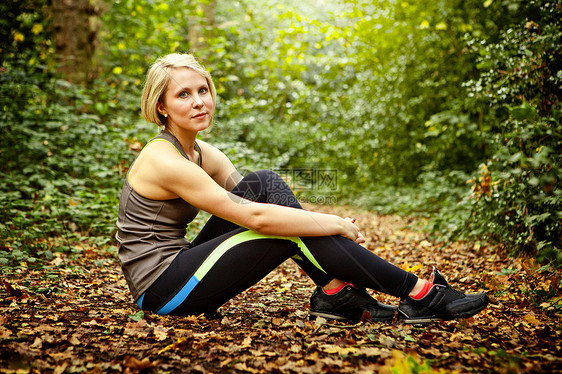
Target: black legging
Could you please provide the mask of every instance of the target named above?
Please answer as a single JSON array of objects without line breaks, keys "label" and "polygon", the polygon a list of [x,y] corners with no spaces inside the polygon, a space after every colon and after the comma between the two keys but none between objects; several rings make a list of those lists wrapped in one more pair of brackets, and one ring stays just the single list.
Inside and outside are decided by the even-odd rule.
[{"label": "black legging", "polygon": [[[292,257],[317,285],[323,286],[335,278],[399,297],[407,296],[416,283],[417,277],[387,262],[353,241],[341,236],[304,237],[277,237],[258,234],[213,215],[189,247],[181,251],[167,269],[138,300],[139,307],[159,314],[180,315],[194,315],[213,312],[230,299],[256,283],[287,259]],[[249,200],[287,206],[302,209],[289,186],[275,172],[263,170],[247,175],[231,192]]]}]

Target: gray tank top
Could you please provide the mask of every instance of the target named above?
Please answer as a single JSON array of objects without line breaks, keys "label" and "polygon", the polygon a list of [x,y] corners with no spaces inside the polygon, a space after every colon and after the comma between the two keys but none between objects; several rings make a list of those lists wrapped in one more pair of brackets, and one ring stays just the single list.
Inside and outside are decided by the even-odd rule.
[{"label": "gray tank top", "polygon": [[[125,277],[135,302],[166,269],[181,250],[189,247],[189,241],[185,238],[187,225],[195,218],[200,210],[180,198],[169,200],[154,200],[141,196],[129,185],[128,178],[125,178],[120,200],[117,224],[116,238],[119,244],[118,254]],[[178,141],[171,133],[163,130],[159,135],[150,141],[169,141],[185,158],[189,158]],[[202,155],[199,147],[196,143],[196,148],[199,153],[199,166],[202,166]]]}]

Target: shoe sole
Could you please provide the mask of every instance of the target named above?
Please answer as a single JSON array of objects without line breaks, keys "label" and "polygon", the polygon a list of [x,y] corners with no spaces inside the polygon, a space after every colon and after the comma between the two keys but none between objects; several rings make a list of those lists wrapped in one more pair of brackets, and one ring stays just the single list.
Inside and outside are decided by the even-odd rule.
[{"label": "shoe sole", "polygon": [[460,319],[469,318],[477,314],[481,311],[485,309],[488,304],[486,303],[478,308],[458,314],[454,316],[428,316],[416,318],[405,318],[401,315],[399,310],[400,321],[406,324],[413,324],[426,325],[430,323],[435,321],[448,320]]},{"label": "shoe sole", "polygon": [[[362,320],[360,319],[352,319],[339,315],[327,313],[319,312],[314,312],[310,311],[309,314],[310,318],[313,319],[320,317],[327,319],[342,321],[346,321],[359,322]],[[393,316],[389,316],[391,317],[382,317],[376,318],[372,317],[370,322],[379,322],[388,321],[392,320]]]}]

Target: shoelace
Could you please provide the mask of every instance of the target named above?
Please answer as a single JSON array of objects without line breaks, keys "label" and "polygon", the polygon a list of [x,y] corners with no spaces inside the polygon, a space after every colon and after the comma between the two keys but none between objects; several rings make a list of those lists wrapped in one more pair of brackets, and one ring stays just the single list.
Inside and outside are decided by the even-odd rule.
[{"label": "shoelace", "polygon": [[456,289],[449,285],[445,286],[443,285],[439,285],[441,286],[448,290],[454,294],[459,295],[457,296],[462,296],[462,297],[466,296],[464,292],[461,291]]}]

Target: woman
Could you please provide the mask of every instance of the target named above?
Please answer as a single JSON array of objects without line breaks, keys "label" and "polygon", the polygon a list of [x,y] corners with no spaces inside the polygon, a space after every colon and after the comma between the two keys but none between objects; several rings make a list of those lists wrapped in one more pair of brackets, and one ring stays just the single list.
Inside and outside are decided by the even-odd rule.
[{"label": "woman", "polygon": [[[124,183],[119,209],[118,226],[119,255],[124,273],[132,294],[140,308],[164,315],[195,315],[214,312],[225,302],[257,282],[288,258],[293,258],[318,286],[311,298],[311,315],[337,319],[382,321],[392,319],[397,309],[399,317],[410,323],[421,323],[433,320],[471,317],[486,307],[489,298],[483,294],[466,295],[450,287],[435,269],[433,282],[421,279],[390,264],[359,245],[365,240],[351,219],[303,210],[292,192],[279,176],[270,171],[259,171],[242,178],[227,157],[218,149],[203,141],[196,139],[198,132],[211,127],[216,101],[216,92],[210,74],[189,54],[171,54],[156,61],[149,70],[142,97],[142,112],[145,119],[165,129],[145,146],[131,167]],[[199,209],[209,212],[212,216],[192,243],[185,239],[187,225],[195,218]],[[401,298],[398,308],[379,303],[368,294],[365,287]]]}]

